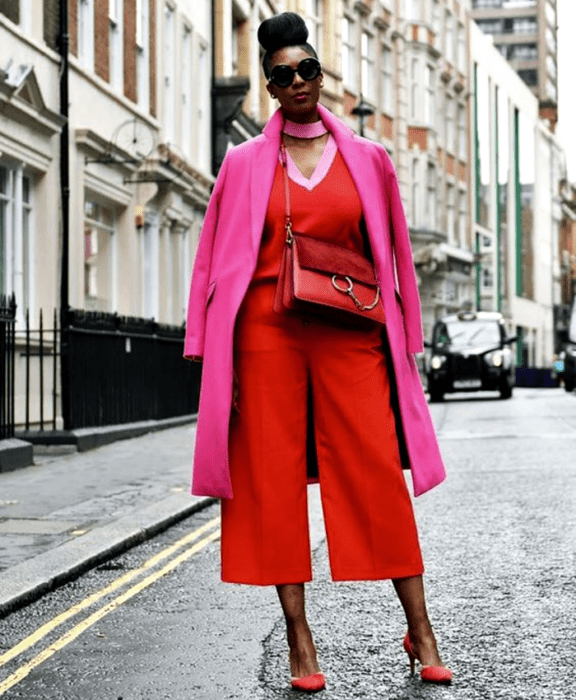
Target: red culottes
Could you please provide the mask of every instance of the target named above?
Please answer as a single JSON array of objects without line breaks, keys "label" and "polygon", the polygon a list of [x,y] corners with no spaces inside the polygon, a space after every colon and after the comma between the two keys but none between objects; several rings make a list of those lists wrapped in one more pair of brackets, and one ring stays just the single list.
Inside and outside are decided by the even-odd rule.
[{"label": "red culottes", "polygon": [[229,451],[233,498],[222,500],[221,572],[223,581],[262,585],[306,582],[312,579],[307,503],[306,441],[308,392],[311,388],[321,495],[333,580],[368,580],[407,577],[423,573],[423,565],[411,501],[400,461],[384,351],[379,328],[367,331],[332,328],[310,320],[280,316],[255,319],[241,313],[236,325],[234,366],[238,397],[231,416]]}]

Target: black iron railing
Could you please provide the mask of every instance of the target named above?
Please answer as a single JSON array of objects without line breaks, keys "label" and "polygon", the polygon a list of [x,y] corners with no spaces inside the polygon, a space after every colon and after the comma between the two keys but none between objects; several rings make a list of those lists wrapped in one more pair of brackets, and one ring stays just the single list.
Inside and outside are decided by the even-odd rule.
[{"label": "black iron railing", "polygon": [[184,328],[158,324],[152,320],[79,310],[69,310],[62,332],[62,351],[64,366],[62,378],[64,429],[102,426],[147,420],[154,420],[195,413],[198,408],[200,377],[199,365],[182,359]]},{"label": "black iron railing", "polygon": [[10,297],[0,296],[0,439],[6,439],[14,436],[15,426],[14,403],[15,391],[15,326],[16,304],[14,294]]}]

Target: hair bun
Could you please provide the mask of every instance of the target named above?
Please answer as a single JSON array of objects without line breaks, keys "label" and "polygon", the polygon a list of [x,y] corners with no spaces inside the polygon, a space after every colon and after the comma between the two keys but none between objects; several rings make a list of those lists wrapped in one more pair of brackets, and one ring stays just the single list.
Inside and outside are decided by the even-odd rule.
[{"label": "hair bun", "polygon": [[280,14],[275,15],[261,23],[258,30],[258,40],[260,44],[267,53],[272,53],[281,48],[288,46],[304,45],[307,41],[309,33],[304,21],[300,15],[292,12],[285,12]]}]

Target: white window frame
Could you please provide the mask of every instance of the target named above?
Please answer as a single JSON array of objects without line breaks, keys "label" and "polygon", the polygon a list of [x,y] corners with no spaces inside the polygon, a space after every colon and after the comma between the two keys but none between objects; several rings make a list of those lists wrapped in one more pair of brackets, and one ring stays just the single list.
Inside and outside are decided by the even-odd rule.
[{"label": "white window frame", "polygon": [[436,116],[435,93],[436,95],[436,74],[434,68],[427,63],[425,67],[425,78],[424,121],[429,127],[434,127]]},{"label": "white window frame", "polygon": [[364,98],[373,103],[376,99],[376,83],[375,79],[376,63],[375,48],[376,44],[375,37],[369,31],[363,31],[361,37],[361,92]]},{"label": "white window frame", "polygon": [[78,14],[78,59],[82,67],[90,71],[94,71],[94,0],[78,0],[77,10]]},{"label": "white window frame", "polygon": [[356,46],[357,24],[353,19],[345,15],[342,22],[342,73],[344,86],[355,92],[357,88],[357,73]]},{"label": "white window frame", "polygon": [[418,80],[419,72],[419,59],[413,56],[410,60],[410,84],[411,88],[410,111],[411,121],[418,121],[420,115],[418,95],[419,93],[419,84]]},{"label": "white window frame", "polygon": [[393,115],[394,105],[394,87],[393,52],[391,47],[386,44],[381,44],[380,66],[381,84],[381,105],[384,112],[389,115]]},{"label": "white window frame", "polygon": [[176,111],[175,107],[176,71],[176,54],[175,50],[176,24],[176,8],[170,3],[165,3],[163,15],[163,107],[164,142],[173,144],[175,139],[175,123]]},{"label": "white window frame", "polygon": [[323,45],[324,19],[325,7],[324,0],[308,0],[307,5],[307,14],[310,27],[309,30],[309,42],[316,51],[321,58],[323,51]]},{"label": "white window frame", "polygon": [[466,160],[467,156],[467,113],[466,106],[458,102],[457,110],[458,128],[458,146],[457,150],[458,156],[461,160]]},{"label": "white window frame", "polygon": [[452,245],[456,244],[455,238],[456,212],[456,207],[455,196],[456,188],[453,183],[447,182],[446,185],[446,214],[447,218],[446,223],[446,227],[448,242]]},{"label": "white window frame", "polygon": [[[118,293],[117,276],[117,233],[118,217],[115,205],[109,202],[104,202],[97,196],[87,190],[84,195],[84,208],[83,215],[84,237],[86,224],[106,232],[109,237],[109,267],[108,271],[109,287],[106,291],[108,297],[103,299],[107,302],[106,308],[92,300],[102,299],[101,292],[95,283],[93,289],[95,295],[89,295],[84,284],[84,308],[97,310],[112,313],[117,311],[117,297]],[[98,219],[92,219],[85,214],[86,201],[94,202],[99,207],[107,207],[111,213],[112,223],[108,224]],[[91,266],[86,254],[86,242],[84,241],[85,256],[84,261],[85,279],[88,272],[88,288],[94,281],[94,275],[92,271],[97,269],[95,265]]]},{"label": "white window frame", "polygon": [[197,152],[198,164],[201,170],[207,172],[211,171],[209,162],[211,154],[210,149],[209,127],[210,119],[210,94],[211,72],[208,51],[208,44],[202,40],[200,40],[197,47],[196,84],[196,101],[197,109],[196,114]]},{"label": "white window frame", "polygon": [[149,0],[136,0],[136,37],[137,59],[137,97],[138,105],[148,113],[150,112],[150,67],[149,44]]},{"label": "white window frame", "polygon": [[426,184],[427,188],[426,197],[426,218],[428,226],[431,230],[435,229],[437,216],[436,207],[437,175],[437,171],[436,166],[432,163],[428,163],[426,176],[427,180]]},{"label": "white window frame", "polygon": [[458,239],[457,243],[459,247],[465,249],[466,247],[466,238],[467,216],[467,194],[466,190],[458,190]]},{"label": "white window frame", "polygon": [[411,188],[411,203],[412,223],[413,227],[417,227],[420,220],[419,202],[420,192],[420,182],[419,161],[416,157],[412,162],[412,166],[411,173],[412,177]]},{"label": "white window frame", "polygon": [[123,54],[123,24],[124,0],[109,0],[109,74],[110,84],[112,88],[119,92],[123,92],[124,65]]},{"label": "white window frame", "polygon": [[180,92],[181,104],[180,116],[181,120],[180,127],[180,140],[183,153],[189,158],[192,158],[193,137],[194,125],[193,94],[193,85],[194,37],[193,28],[187,23],[183,23],[181,35],[182,37],[181,50],[181,88]]},{"label": "white window frame", "polygon": [[[0,252],[0,262],[2,266],[0,278],[0,294],[15,294],[17,306],[17,324],[24,321],[26,309],[31,309],[34,297],[34,271],[33,267],[34,255],[34,188],[32,178],[26,174],[23,164],[13,165],[0,162],[0,166],[6,173],[6,192],[0,192],[0,217],[3,209],[4,221],[0,222],[0,226],[5,238],[0,240],[0,244],[3,248]],[[24,182],[28,181],[28,203],[24,197]]]},{"label": "white window frame", "polygon": [[455,137],[455,107],[456,99],[451,95],[447,94],[445,103],[446,137],[445,147],[448,152],[453,154],[456,150]]}]

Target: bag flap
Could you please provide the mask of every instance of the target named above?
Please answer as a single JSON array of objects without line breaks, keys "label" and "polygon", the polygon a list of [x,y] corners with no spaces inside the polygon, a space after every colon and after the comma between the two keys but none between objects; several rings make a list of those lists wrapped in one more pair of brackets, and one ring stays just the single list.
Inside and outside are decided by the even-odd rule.
[{"label": "bag flap", "polygon": [[294,236],[294,245],[296,249],[299,264],[302,268],[316,270],[331,275],[335,274],[341,277],[347,276],[359,282],[376,286],[377,284],[373,268],[370,262],[359,254],[351,250],[323,241],[299,234]]}]

